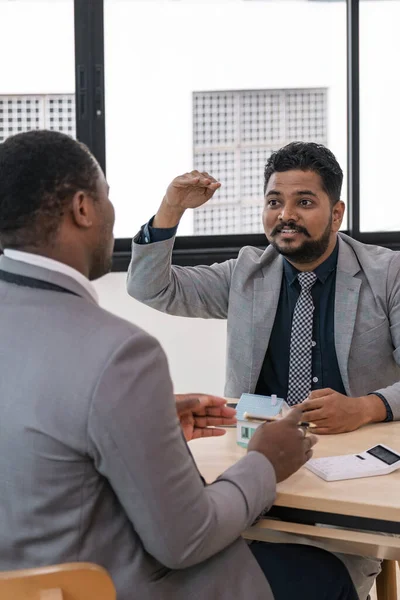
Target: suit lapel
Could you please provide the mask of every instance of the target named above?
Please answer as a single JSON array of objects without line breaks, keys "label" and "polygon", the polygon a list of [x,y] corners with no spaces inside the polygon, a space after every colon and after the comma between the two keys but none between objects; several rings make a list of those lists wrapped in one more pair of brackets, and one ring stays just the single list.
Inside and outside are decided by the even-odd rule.
[{"label": "suit lapel", "polygon": [[250,387],[250,392],[254,393],[269,342],[276,314],[280,293],[283,269],[282,257],[276,256],[271,264],[263,268],[259,276],[254,280],[253,297],[253,321],[251,345],[252,353]]},{"label": "suit lapel", "polygon": [[351,395],[348,372],[348,360],[354,329],[357,312],[358,302],[361,284],[361,280],[353,276],[360,271],[360,266],[356,257],[352,249],[346,243],[343,239],[339,238],[339,252],[336,278],[335,299],[335,345],[338,363],[344,387],[348,395]]}]

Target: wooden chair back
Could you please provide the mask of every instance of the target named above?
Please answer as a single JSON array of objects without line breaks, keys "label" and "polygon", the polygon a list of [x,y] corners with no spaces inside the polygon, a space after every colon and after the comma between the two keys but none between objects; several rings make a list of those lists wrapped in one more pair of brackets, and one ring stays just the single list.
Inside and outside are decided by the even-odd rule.
[{"label": "wooden chair back", "polygon": [[4,572],[0,572],[0,600],[116,600],[116,592],[112,581],[106,570],[99,566],[91,563],[66,563],[52,566]]}]

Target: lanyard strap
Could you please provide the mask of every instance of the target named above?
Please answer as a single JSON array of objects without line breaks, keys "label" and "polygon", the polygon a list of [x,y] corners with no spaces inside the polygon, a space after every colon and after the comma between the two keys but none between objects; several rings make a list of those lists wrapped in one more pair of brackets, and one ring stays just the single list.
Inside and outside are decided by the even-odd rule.
[{"label": "lanyard strap", "polygon": [[6,271],[0,269],[0,280],[10,283],[25,287],[54,291],[71,294],[76,296],[80,295],[72,291],[61,286],[34,278],[23,275],[13,273]]}]

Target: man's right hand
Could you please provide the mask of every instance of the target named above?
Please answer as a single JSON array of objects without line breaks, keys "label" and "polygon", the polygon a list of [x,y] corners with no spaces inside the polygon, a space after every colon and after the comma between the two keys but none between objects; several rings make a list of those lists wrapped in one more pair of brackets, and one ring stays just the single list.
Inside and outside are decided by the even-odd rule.
[{"label": "man's right hand", "polygon": [[168,187],[166,193],[159,209],[153,221],[152,226],[156,228],[167,228],[176,226],[187,208],[196,208],[206,203],[221,185],[221,183],[207,173],[194,170],[192,172],[176,177]]},{"label": "man's right hand", "polygon": [[266,423],[258,427],[251,439],[248,445],[248,451],[256,451],[262,453],[272,464],[276,474],[277,482],[283,481],[295,472],[310,459],[313,453],[312,448],[317,441],[316,435],[309,435],[305,436],[305,430],[297,425],[301,421],[302,413],[301,408],[297,407],[290,411],[286,417],[271,423]]}]

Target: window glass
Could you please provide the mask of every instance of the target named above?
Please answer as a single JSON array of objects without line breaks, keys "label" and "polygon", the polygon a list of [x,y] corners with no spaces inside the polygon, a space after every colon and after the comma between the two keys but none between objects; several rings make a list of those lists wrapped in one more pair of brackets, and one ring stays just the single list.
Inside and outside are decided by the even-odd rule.
[{"label": "window glass", "polygon": [[52,129],[64,132],[74,137],[76,132],[75,119],[74,9],[73,0],[18,0],[8,1],[0,0],[0,21],[2,25],[0,40],[1,71],[0,84],[0,143],[9,136],[33,129]]},{"label": "window glass", "polygon": [[346,6],[344,2],[216,0],[211,3],[168,0],[105,0],[105,63],[107,175],[111,188],[111,197],[116,208],[116,237],[131,237],[156,211],[170,181],[176,176],[197,167],[205,169],[221,179],[222,187],[202,210],[186,212],[179,229],[180,235],[261,232],[261,207],[263,200],[263,165],[269,153],[287,142],[300,139],[322,141],[334,152],[345,172],[346,168]]},{"label": "window glass", "polygon": [[360,3],[360,227],[361,231],[400,231],[400,194],[397,179],[399,168],[398,140],[400,139],[400,117],[399,110],[400,76],[398,61],[400,54],[400,39],[397,26],[400,22],[400,0],[384,1],[380,0]]}]

